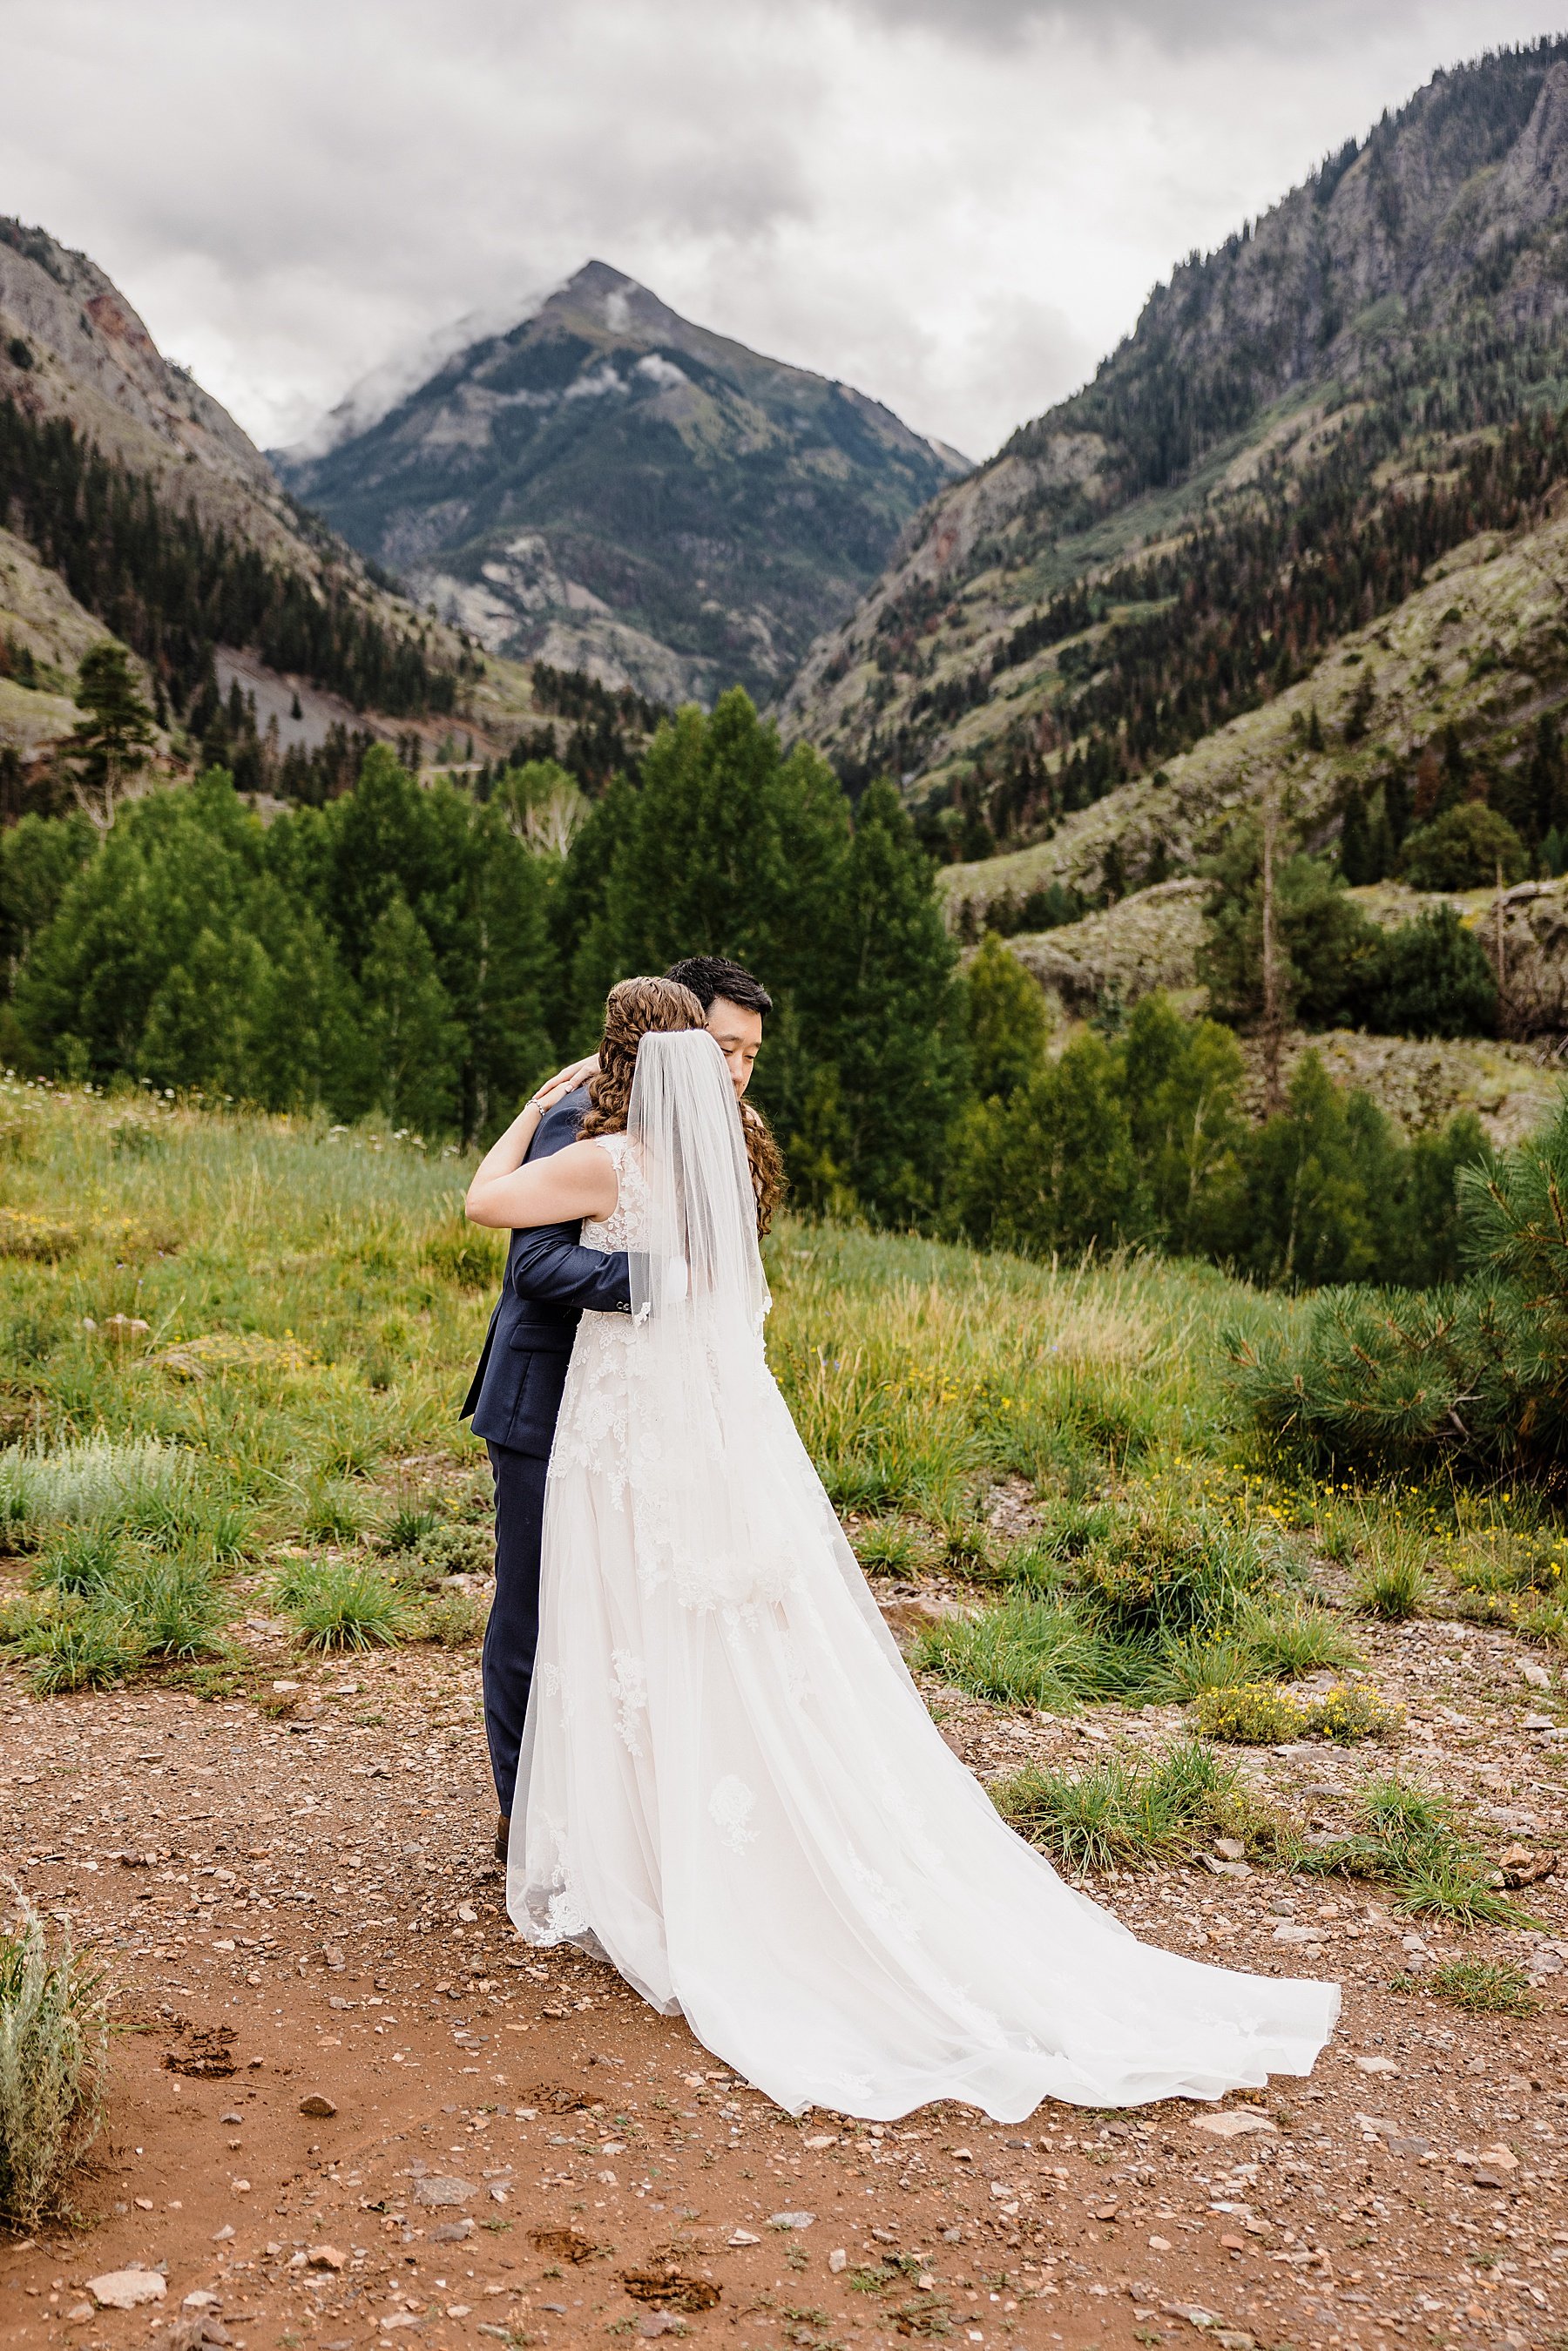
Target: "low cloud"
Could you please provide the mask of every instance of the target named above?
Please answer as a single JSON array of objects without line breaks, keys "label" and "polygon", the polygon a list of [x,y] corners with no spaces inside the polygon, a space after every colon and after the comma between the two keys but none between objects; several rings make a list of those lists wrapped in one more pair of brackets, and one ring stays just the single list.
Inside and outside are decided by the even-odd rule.
[{"label": "low cloud", "polygon": [[1148,287],[1190,247],[1213,245],[1444,63],[1552,26],[1532,0],[1399,0],[1370,12],[1361,0],[804,0],[789,11],[763,0],[451,1],[434,16],[422,0],[162,1],[151,16],[101,0],[57,0],[7,21],[8,135],[0,204],[94,254],[173,352],[268,446],[299,440],[373,370],[377,400],[440,360],[465,313],[499,323],[595,255],[642,280],[685,315],[774,355],[848,381],[977,457],[1076,383],[1132,324]]}]

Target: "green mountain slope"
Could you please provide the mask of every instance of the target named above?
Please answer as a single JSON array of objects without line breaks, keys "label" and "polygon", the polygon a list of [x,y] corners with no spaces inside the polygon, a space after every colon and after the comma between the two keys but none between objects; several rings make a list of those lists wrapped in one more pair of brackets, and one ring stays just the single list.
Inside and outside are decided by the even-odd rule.
[{"label": "green mountain slope", "polygon": [[887,410],[852,389],[760,356],[680,318],[642,286],[593,261],[538,308],[505,331],[481,334],[402,395],[372,382],[349,399],[312,444],[274,455],[283,480],[354,544],[398,574],[416,595],[493,649],[591,669],[606,681],[673,700],[740,683],[764,699],[791,674],[815,633],[841,618],[873,580],[908,517],[967,461],[913,433]]},{"label": "green mountain slope", "polygon": [[[1445,73],[1215,254],[1179,266],[1087,389],[1020,430],[993,462],[941,495],[907,532],[895,561],[850,622],[814,646],[785,704],[786,730],[821,742],[850,782],[891,767],[946,853],[977,861],[1017,852],[1016,877],[1038,871],[1112,893],[1180,869],[1272,768],[1289,769],[1322,841],[1335,834],[1350,788],[1416,796],[1422,758],[1452,725],[1469,790],[1500,802],[1532,842],[1555,820],[1549,784],[1523,805],[1521,731],[1568,692],[1556,624],[1560,550],[1548,527],[1568,474],[1568,438],[1545,421],[1568,399],[1568,41],[1555,40]],[[1434,596],[1441,573],[1485,559],[1501,570]]]},{"label": "green mountain slope", "polygon": [[78,715],[70,699],[78,662],[90,644],[115,636],[135,653],[162,723],[162,748],[194,751],[201,716],[235,675],[277,705],[278,751],[315,749],[330,726],[386,734],[428,725],[433,737],[458,719],[501,736],[531,707],[527,680],[496,663],[484,667],[456,632],[420,612],[351,548],[297,504],[235,420],[183,370],[165,360],[126,298],[89,257],[64,247],[45,231],[0,218],[0,747],[12,778],[38,771]]}]

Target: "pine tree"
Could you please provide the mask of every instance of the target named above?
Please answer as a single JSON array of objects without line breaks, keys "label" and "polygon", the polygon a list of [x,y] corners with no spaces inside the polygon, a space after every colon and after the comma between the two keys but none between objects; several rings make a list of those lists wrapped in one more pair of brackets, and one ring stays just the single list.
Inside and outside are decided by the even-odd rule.
[{"label": "pine tree", "polygon": [[374,1056],[378,1099],[391,1124],[434,1137],[450,1130],[456,1122],[458,1104],[457,1071],[463,1043],[462,1031],[436,971],[434,956],[424,931],[400,893],[393,896],[375,925],[360,977],[368,1038]]},{"label": "pine tree", "polygon": [[88,716],[71,730],[65,763],[78,804],[99,833],[110,831],[126,789],[145,766],[145,753],[157,738],[153,713],[141,695],[124,648],[110,642],[90,647],[80,661],[75,700]]},{"label": "pine tree", "polygon": [[988,1144],[995,1157],[992,1166],[976,1171],[994,1190],[988,1238],[996,1245],[1039,1257],[1114,1245],[1137,1220],[1137,1172],[1117,1050],[1090,1031],[993,1114]]},{"label": "pine tree", "polygon": [[965,976],[964,989],[972,1086],[981,1101],[995,1096],[1006,1101],[1035,1074],[1044,1059],[1049,1023],[1041,988],[993,932],[988,932]]},{"label": "pine tree", "polygon": [[1457,728],[1451,722],[1444,730],[1441,774],[1433,812],[1438,818],[1467,800],[1469,782],[1469,769]]},{"label": "pine tree", "polygon": [[1380,878],[1373,869],[1375,864],[1364,794],[1355,789],[1348,798],[1342,823],[1340,841],[1340,871],[1348,886],[1363,886]]},{"label": "pine tree", "polygon": [[931,867],[893,785],[879,781],[862,795],[832,927],[813,943],[819,967],[807,996],[812,1024],[805,1041],[810,1058],[829,1061],[836,1071],[845,1134],[844,1177],[865,1209],[883,1223],[922,1222],[936,1210],[946,1135],[962,1096],[965,1058],[954,972],[956,953],[936,901]]},{"label": "pine tree", "polygon": [[1385,935],[1377,987],[1371,1009],[1375,1026],[1386,1033],[1413,1037],[1451,1038],[1496,1034],[1499,987],[1479,938],[1463,925],[1453,907],[1442,904]]}]

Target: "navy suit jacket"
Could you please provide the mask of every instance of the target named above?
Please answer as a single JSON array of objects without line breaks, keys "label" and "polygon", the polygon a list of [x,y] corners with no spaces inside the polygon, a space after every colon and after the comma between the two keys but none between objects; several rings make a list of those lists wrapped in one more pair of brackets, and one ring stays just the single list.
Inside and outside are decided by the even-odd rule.
[{"label": "navy suit jacket", "polygon": [[[628,1260],[625,1252],[607,1253],[580,1246],[579,1223],[513,1231],[501,1290],[461,1416],[472,1416],[474,1432],[488,1442],[522,1453],[547,1458],[551,1447],[574,1337],[582,1310],[631,1311]],[[524,1162],[549,1155],[573,1142],[589,1102],[585,1087],[568,1095],[541,1120]]]}]

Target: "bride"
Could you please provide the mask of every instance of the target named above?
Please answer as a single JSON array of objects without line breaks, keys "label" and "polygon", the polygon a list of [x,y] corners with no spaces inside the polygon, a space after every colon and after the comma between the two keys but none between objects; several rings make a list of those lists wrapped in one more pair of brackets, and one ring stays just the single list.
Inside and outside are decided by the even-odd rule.
[{"label": "bride", "polygon": [[631,1252],[632,1314],[585,1312],[575,1343],[547,1482],[538,1657],[524,1735],[510,1847],[507,1907],[522,1937],[539,1946],[569,1940],[609,1959],[647,2001],[685,2020],[718,2060],[793,2112],[810,2105],[883,2121],[946,2097],[1017,2123],[1048,2097],[1099,2107],[1221,2093],[1311,2069],[1339,2012],[1335,1985],[1223,1971],[1142,1944],[1011,1832],[935,1728],[873,1601],[765,1362],[762,1330],[768,1300],[758,1245],[755,1196],[736,1096],[698,1001],[672,981],[637,979],[616,988],[581,1139],[537,1165],[477,1177],[470,1206],[486,1224],[528,1228],[582,1217],[584,1245]]}]

